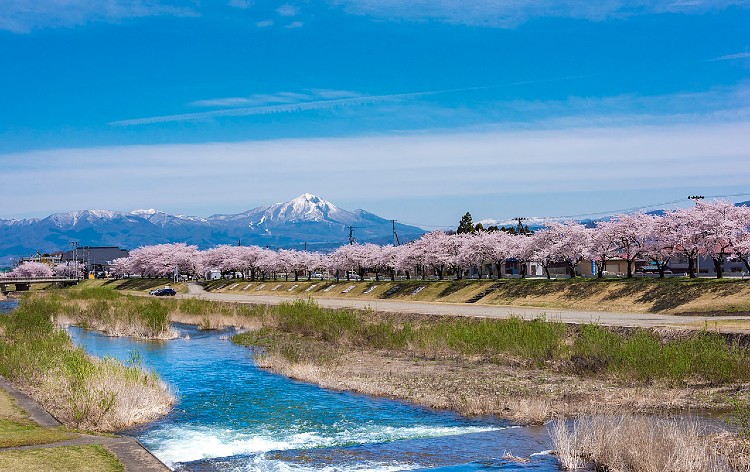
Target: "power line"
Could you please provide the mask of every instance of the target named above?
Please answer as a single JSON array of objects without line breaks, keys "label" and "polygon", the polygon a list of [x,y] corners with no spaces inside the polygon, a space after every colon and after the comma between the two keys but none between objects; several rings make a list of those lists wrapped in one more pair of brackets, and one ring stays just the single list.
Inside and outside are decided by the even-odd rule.
[{"label": "power line", "polygon": [[[537,219],[544,220],[549,220],[573,218],[593,217],[600,216],[629,213],[637,211],[677,204],[685,202],[685,198],[681,198],[675,200],[659,202],[650,204],[619,209],[585,213],[551,216],[541,216]],[[454,226],[438,225],[430,225],[411,222],[402,222],[402,223],[425,229],[452,229]],[[735,194],[712,195],[705,195],[704,198],[721,198],[744,197],[750,197],[750,193],[733,193]],[[495,221],[504,221],[517,220],[517,218],[496,218]],[[488,220],[493,218],[484,218]]]}]

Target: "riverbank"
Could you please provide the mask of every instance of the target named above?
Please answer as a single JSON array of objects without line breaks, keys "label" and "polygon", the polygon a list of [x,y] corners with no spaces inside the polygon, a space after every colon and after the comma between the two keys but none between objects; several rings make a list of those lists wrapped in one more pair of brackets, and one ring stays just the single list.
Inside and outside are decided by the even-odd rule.
[{"label": "riverbank", "polygon": [[674,335],[641,330],[619,333],[595,325],[571,326],[552,321],[443,319],[412,315],[408,318],[372,313],[321,309],[311,302],[300,302],[267,308],[261,316],[263,328],[236,335],[233,340],[241,344],[264,348],[255,354],[261,366],[285,375],[331,388],[402,399],[433,408],[451,409],[466,415],[494,415],[523,423],[538,423],[561,416],[568,417],[600,411],[602,404],[621,412],[659,413],[690,410],[720,411],[728,409],[736,392],[750,389],[750,355],[746,348],[728,344],[718,335],[706,333]]},{"label": "riverbank", "polygon": [[45,470],[69,470],[99,472],[146,471],[164,471],[168,469],[133,438],[110,435],[93,435],[65,428],[40,405],[0,376],[0,470],[28,471]]},{"label": "riverbank", "polygon": [[52,296],[30,296],[23,299],[16,310],[0,318],[0,374],[12,381],[14,385],[43,405],[46,410],[68,427],[93,431],[116,431],[154,420],[166,414],[175,402],[175,396],[159,378],[139,365],[136,358],[128,366],[111,359],[99,359],[88,356],[82,349],[73,346],[67,334],[52,323],[53,317],[64,311],[62,304]]}]

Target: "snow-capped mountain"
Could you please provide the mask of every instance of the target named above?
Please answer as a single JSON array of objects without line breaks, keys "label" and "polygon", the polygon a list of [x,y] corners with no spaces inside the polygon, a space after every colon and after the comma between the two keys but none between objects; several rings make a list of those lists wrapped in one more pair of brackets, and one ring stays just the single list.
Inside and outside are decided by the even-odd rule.
[{"label": "snow-capped mountain", "polygon": [[267,207],[259,207],[236,215],[214,215],[209,217],[209,221],[241,221],[249,226],[258,228],[262,227],[279,226],[293,223],[310,222],[331,223],[345,225],[353,224],[360,219],[355,212],[350,212],[339,208],[332,203],[310,193],[306,193],[288,202],[276,203]]},{"label": "snow-capped mountain", "polygon": [[[255,244],[264,246],[324,250],[333,248],[348,242],[350,226],[354,227],[354,237],[361,242],[389,243],[393,238],[391,221],[363,210],[347,211],[315,195],[306,193],[290,201],[257,208],[238,214],[203,217],[170,214],[156,209],[141,209],[124,212],[105,210],[83,210],[54,214],[47,217],[17,220],[0,220],[0,265],[6,265],[9,258],[67,249],[71,241],[78,241],[81,246],[117,246],[128,249],[144,245],[171,242],[186,242],[204,248],[220,244]],[[416,227],[398,224],[396,228],[401,242],[419,237],[425,231]]]}]

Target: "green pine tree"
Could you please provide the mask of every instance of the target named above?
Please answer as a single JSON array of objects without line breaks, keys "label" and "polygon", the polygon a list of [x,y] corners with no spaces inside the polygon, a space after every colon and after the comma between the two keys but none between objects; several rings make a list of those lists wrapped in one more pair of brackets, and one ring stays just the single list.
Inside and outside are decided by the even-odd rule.
[{"label": "green pine tree", "polygon": [[475,228],[473,223],[471,213],[467,212],[461,219],[458,226],[457,231],[458,234],[465,233],[473,233]]}]

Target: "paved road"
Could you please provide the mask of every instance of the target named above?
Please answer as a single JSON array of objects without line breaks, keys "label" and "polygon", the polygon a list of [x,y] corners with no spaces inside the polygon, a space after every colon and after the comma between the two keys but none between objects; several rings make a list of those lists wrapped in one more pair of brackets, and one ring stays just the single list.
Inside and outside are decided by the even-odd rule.
[{"label": "paved road", "polygon": [[[742,320],[750,322],[750,316],[687,316],[641,313],[590,311],[504,306],[497,306],[436,302],[416,302],[389,300],[364,300],[320,297],[314,299],[320,306],[330,308],[345,308],[370,309],[381,312],[426,314],[435,315],[454,315],[491,318],[507,318],[514,316],[526,319],[533,319],[546,316],[546,319],[578,324],[595,322],[603,325],[627,327],[673,327],[685,326],[700,329],[706,321],[710,326],[714,321],[731,320]],[[189,282],[188,287],[189,293],[181,297],[197,297],[212,300],[246,303],[277,304],[304,297],[273,295],[255,295],[205,292],[201,286]],[[734,329],[724,329],[733,332],[750,332],[750,330]]]}]

